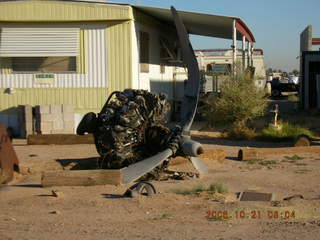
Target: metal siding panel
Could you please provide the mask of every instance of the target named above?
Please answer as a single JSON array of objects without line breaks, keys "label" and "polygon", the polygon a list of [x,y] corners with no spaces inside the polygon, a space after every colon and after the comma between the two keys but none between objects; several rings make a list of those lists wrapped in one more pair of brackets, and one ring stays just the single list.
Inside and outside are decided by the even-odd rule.
[{"label": "metal siding panel", "polygon": [[92,48],[91,49],[92,51],[90,52],[92,60],[92,70],[90,78],[88,82],[89,82],[89,86],[92,87],[92,85],[95,85],[95,83],[98,79],[98,75],[99,71],[98,66],[99,52],[97,51],[97,47],[99,43],[99,40],[97,35],[98,31],[97,29],[93,29],[95,30],[91,30],[92,38],[91,44],[90,42]]},{"label": "metal siding panel", "polygon": [[82,3],[56,1],[13,1],[9,2],[0,2],[0,21],[21,21],[25,22],[27,21],[31,22],[46,21],[48,22],[53,21],[57,22],[74,21],[95,21],[118,20],[128,20],[133,19],[132,7],[128,6],[124,6],[112,4]]},{"label": "metal siding panel", "polygon": [[101,41],[101,51],[99,51],[100,55],[100,59],[99,63],[100,71],[101,76],[100,76],[98,84],[105,87],[107,86],[106,75],[107,64],[106,61],[106,39],[105,34],[106,30],[104,29],[102,30],[100,30],[99,34],[100,34],[99,38]]},{"label": "metal siding panel", "polygon": [[[101,59],[101,51],[97,51],[97,46],[101,46],[102,47],[102,40],[100,38],[100,31],[97,29],[95,32],[95,42],[94,51],[96,55],[95,74],[94,85],[99,85],[100,80],[101,76],[102,68],[100,67]],[[102,48],[100,49],[102,50]]]},{"label": "metal siding panel", "polygon": [[89,82],[92,78],[92,73],[94,72],[93,68],[94,64],[93,60],[94,61],[92,54],[93,50],[93,43],[92,45],[93,38],[93,34],[92,30],[88,30],[88,36],[89,34],[88,43],[88,64],[88,75],[89,81],[86,81],[84,86],[87,87],[89,87]]},{"label": "metal siding panel", "polygon": [[87,41],[86,36],[86,31],[84,29],[80,29],[80,48],[79,55],[80,55],[78,59],[79,59],[79,66],[78,73],[86,73],[86,64],[85,45]]},{"label": "metal siding panel", "polygon": [[[105,68],[99,68],[104,69],[105,79],[107,78],[107,83],[102,79],[101,84],[108,85],[108,88],[81,88],[75,86],[81,86],[88,81],[85,79],[90,79],[89,74],[59,74],[57,84],[48,88],[37,87],[35,88],[16,89],[16,93],[11,95],[3,93],[5,89],[4,85],[8,86],[10,82],[14,84],[18,74],[8,75],[0,74],[0,106],[0,110],[6,109],[21,104],[40,105],[57,103],[58,104],[73,104],[77,113],[85,113],[89,111],[99,112],[109,94],[113,91],[120,90],[131,87],[131,68],[132,70],[131,47],[132,43],[130,25],[132,22],[109,24],[106,32],[101,34],[104,36],[104,43],[107,49],[104,53],[106,58]],[[28,74],[26,78],[28,84],[33,83],[32,75]],[[92,65],[89,61],[88,68]],[[8,81],[2,81],[8,77]],[[90,59],[88,55],[87,62]],[[87,51],[90,46],[88,45]]]},{"label": "metal siding panel", "polygon": [[103,31],[103,35],[104,41],[103,39],[104,47],[104,51],[101,51],[102,55],[103,53],[103,58],[102,58],[104,62],[103,62],[102,66],[103,74],[104,74],[102,80],[102,85],[103,83],[105,87],[108,87],[108,83],[107,74],[108,69],[109,65],[108,67],[107,55],[108,53],[106,41],[107,41],[107,33],[106,28],[104,32]]},{"label": "metal siding panel", "polygon": [[106,48],[105,45],[105,33],[106,25],[99,25],[101,26],[97,26],[93,29],[89,29],[88,32],[89,37],[88,44],[88,51],[89,49],[88,57],[89,61],[88,68],[88,72],[89,78],[87,83],[86,84],[87,87],[106,87],[106,82],[102,80],[106,78],[105,74],[105,70],[107,67],[105,61],[105,57],[104,53]]}]

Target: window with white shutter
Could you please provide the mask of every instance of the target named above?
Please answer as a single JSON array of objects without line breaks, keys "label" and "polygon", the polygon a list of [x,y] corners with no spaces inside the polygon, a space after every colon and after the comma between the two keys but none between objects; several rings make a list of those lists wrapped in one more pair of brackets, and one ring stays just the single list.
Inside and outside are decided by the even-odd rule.
[{"label": "window with white shutter", "polygon": [[14,72],[75,72],[77,67],[76,60],[79,54],[79,28],[43,27],[2,27],[0,30],[0,58],[10,59],[12,70]]}]

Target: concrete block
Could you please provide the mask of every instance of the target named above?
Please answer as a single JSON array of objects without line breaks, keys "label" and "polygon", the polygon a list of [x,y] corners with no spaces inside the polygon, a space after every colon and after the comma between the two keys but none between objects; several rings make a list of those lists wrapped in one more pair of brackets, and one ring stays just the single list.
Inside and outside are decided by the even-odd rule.
[{"label": "concrete block", "polygon": [[55,114],[61,114],[62,112],[62,105],[57,105],[54,104],[50,105],[50,113]]},{"label": "concrete block", "polygon": [[51,122],[58,121],[63,121],[63,115],[61,114],[55,114],[49,113],[51,114],[41,114],[41,118],[40,116],[41,121],[53,121]]},{"label": "concrete block", "polygon": [[53,128],[53,122],[48,122],[42,121],[40,124],[40,130],[42,134],[51,134],[51,132]]},{"label": "concrete block", "polygon": [[52,130],[59,130],[64,129],[64,122],[61,120],[57,120],[53,121],[53,126]]},{"label": "concrete block", "polygon": [[32,132],[33,128],[33,122],[27,122],[26,121],[25,126],[26,131],[30,131],[31,130]]},{"label": "concrete block", "polygon": [[74,132],[70,130],[66,129],[62,129],[58,130],[53,130],[52,129],[51,134],[73,134]]},{"label": "concrete block", "polygon": [[72,121],[73,123],[74,121],[74,113],[63,113],[62,117],[63,119],[63,121],[68,122]]},{"label": "concrete block", "polygon": [[55,119],[53,114],[47,113],[43,113],[45,114],[41,114],[40,117],[40,121],[43,122],[47,122],[54,121]]},{"label": "concrete block", "polygon": [[28,138],[26,137],[33,134],[33,130],[31,127],[30,129],[26,129],[25,133],[25,137],[23,138]]},{"label": "concrete block", "polygon": [[50,105],[39,105],[41,106],[36,106],[37,111],[41,114],[49,114],[50,112]]},{"label": "concrete block", "polygon": [[19,137],[24,138],[26,138],[26,136],[33,133],[33,110],[32,106],[28,105],[20,105],[18,106],[19,112],[18,118],[19,122]]},{"label": "concrete block", "polygon": [[64,123],[64,129],[66,130],[70,130],[73,134],[75,127],[74,121],[67,121],[65,122]]},{"label": "concrete block", "polygon": [[74,106],[70,104],[63,104],[62,107],[62,112],[65,113],[74,113]]},{"label": "concrete block", "polygon": [[33,120],[33,113],[32,106],[28,105],[25,105],[24,108],[24,118],[25,122],[32,122]]}]

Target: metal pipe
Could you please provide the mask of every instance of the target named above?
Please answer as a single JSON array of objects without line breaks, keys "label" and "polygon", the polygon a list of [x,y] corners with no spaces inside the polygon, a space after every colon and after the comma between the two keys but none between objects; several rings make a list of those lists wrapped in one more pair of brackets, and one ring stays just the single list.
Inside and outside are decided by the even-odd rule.
[{"label": "metal pipe", "polygon": [[233,23],[233,46],[232,44],[233,52],[233,73],[235,73],[236,68],[237,52],[237,32],[236,25],[236,21],[234,18]]},{"label": "metal pipe", "polygon": [[253,60],[254,52],[254,48],[252,44],[250,51],[251,51],[251,55],[250,53],[251,57],[251,65],[253,68]]},{"label": "metal pipe", "polygon": [[245,46],[246,42],[246,38],[243,34],[242,41],[242,69],[244,73],[246,66],[246,44]]},{"label": "metal pipe", "polygon": [[251,53],[250,48],[251,50],[251,43],[252,42],[248,41],[248,54],[247,59],[248,63],[247,61],[247,66],[249,67],[251,63]]}]

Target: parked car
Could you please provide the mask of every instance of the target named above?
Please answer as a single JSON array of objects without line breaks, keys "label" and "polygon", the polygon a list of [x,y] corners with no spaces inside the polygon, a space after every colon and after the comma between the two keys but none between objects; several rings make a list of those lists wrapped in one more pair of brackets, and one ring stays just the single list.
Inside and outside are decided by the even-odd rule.
[{"label": "parked car", "polygon": [[288,80],[285,82],[279,80],[281,79],[277,78],[273,78],[272,81],[267,81],[267,85],[271,85],[271,96],[274,97],[279,97],[281,96],[283,92],[298,92],[299,90],[299,80],[298,82],[295,78],[295,81],[288,81]]}]

